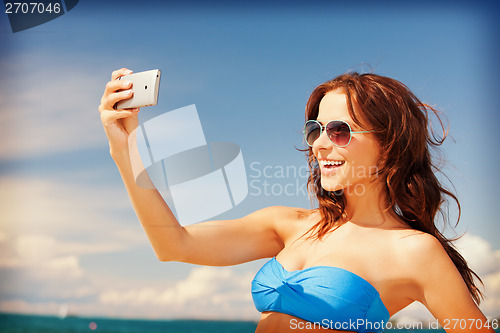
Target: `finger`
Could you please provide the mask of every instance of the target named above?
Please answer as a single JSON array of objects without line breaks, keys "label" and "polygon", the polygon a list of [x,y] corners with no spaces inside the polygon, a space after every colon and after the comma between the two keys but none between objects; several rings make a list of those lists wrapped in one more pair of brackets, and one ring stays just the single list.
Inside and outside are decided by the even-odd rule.
[{"label": "finger", "polygon": [[106,97],[103,97],[101,101],[101,105],[103,110],[114,110],[115,104],[119,102],[120,101],[132,98],[133,94],[132,90],[125,90],[127,91],[122,91],[114,93],[111,94]]},{"label": "finger", "polygon": [[131,110],[113,111],[107,110],[101,113],[101,120],[103,124],[103,125],[107,126],[112,124],[119,119],[127,118],[130,117],[138,115],[139,109],[129,109]]},{"label": "finger", "polygon": [[134,72],[126,68],[121,68],[121,69],[113,71],[111,76],[111,80],[115,80],[122,76],[130,74]]},{"label": "finger", "polygon": [[132,88],[133,85],[131,81],[125,80],[116,80],[114,81],[110,81],[106,84],[105,89],[103,96],[105,96],[115,92],[119,90],[123,90]]}]

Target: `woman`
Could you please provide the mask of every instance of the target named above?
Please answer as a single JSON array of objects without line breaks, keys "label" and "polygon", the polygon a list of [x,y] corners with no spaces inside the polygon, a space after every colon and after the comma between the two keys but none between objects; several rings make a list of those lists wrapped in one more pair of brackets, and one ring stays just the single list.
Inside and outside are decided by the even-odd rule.
[{"label": "woman", "polygon": [[[389,317],[415,301],[423,303],[448,332],[493,332],[486,324],[486,319],[477,306],[481,295],[473,280],[474,274],[460,255],[437,229],[433,221],[445,195],[457,198],[442,187],[433,173],[429,147],[443,143],[428,133],[427,111],[436,111],[419,101],[405,86],[396,80],[372,74],[344,74],[315,88],[307,104],[304,131],[311,174],[307,184],[319,202],[319,208],[311,210],[285,207],[268,207],[236,220],[203,222],[208,228],[199,228],[200,224],[182,227],[157,191],[138,187],[133,178],[127,137],[137,125],[138,110],[114,110],[113,106],[119,101],[131,97],[131,84],[116,79],[132,71],[121,69],[113,72],[111,81],[107,84],[99,109],[110,146],[110,152],[120,172],[135,210],[159,260],[218,266],[234,265],[262,258],[272,258],[257,274],[252,284],[252,293],[257,309],[263,313],[256,332],[312,332],[328,330],[342,332],[381,332]],[[452,324],[461,319],[462,325]]]}]

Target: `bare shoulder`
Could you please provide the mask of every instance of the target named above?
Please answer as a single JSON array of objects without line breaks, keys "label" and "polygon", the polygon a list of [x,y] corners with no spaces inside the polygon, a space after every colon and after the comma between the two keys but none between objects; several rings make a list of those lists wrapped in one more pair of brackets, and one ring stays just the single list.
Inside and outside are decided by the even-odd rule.
[{"label": "bare shoulder", "polygon": [[401,251],[398,258],[398,262],[407,279],[412,282],[414,288],[412,299],[419,301],[440,321],[452,318],[478,318],[483,319],[484,317],[474,302],[468,287],[461,273],[443,245],[435,236],[423,232],[407,230],[405,236],[399,238],[400,247]]},{"label": "bare shoulder", "polygon": [[248,215],[247,217],[251,217],[253,219],[260,219],[268,222],[273,224],[282,222],[280,220],[293,220],[299,218],[300,214],[305,214],[306,209],[281,206],[271,206],[264,208],[260,209]]},{"label": "bare shoulder", "polygon": [[274,228],[281,238],[285,239],[301,230],[305,227],[308,228],[312,225],[311,221],[314,221],[317,213],[316,210],[312,210],[296,207],[276,206],[272,206],[260,210],[257,213],[272,223]]},{"label": "bare shoulder", "polygon": [[431,234],[413,229],[404,229],[397,232],[394,239],[398,242],[398,246],[401,246],[401,249],[410,254],[417,252],[430,254],[432,252],[438,251],[441,249],[443,249],[441,244],[437,238]]},{"label": "bare shoulder", "polygon": [[406,229],[397,232],[394,242],[395,247],[397,247],[396,252],[397,260],[401,266],[405,267],[409,273],[420,273],[424,271],[428,271],[436,267],[436,262],[442,267],[443,263],[451,261],[446,251],[438,239],[433,235],[420,231],[412,229]]},{"label": "bare shoulder", "polygon": [[291,221],[296,221],[307,218],[313,211],[307,209],[294,207],[280,206],[271,206],[259,210],[253,213],[262,217],[266,217],[278,223],[282,223],[284,221],[290,222]]},{"label": "bare shoulder", "polygon": [[281,237],[289,231],[294,229],[296,225],[304,224],[299,221],[307,220],[311,215],[311,211],[306,209],[300,208],[280,206],[270,206],[256,211],[242,218],[238,219],[239,221],[252,228],[259,228],[262,230],[272,230]]}]

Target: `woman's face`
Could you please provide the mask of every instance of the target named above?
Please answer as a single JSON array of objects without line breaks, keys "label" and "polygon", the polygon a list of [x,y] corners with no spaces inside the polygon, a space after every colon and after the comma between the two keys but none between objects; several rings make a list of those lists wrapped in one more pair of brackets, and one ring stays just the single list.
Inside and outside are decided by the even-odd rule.
[{"label": "woman's face", "polygon": [[[324,131],[321,135],[314,143],[312,149],[314,155],[317,159],[321,173],[321,184],[323,188],[328,191],[336,191],[343,190],[346,195],[363,195],[371,181],[375,179],[377,170],[377,162],[379,155],[379,147],[373,133],[366,133],[352,134],[352,138],[349,144],[345,147],[340,148],[334,145]],[[324,126],[331,120],[342,120],[348,123],[351,127],[351,131],[357,131],[370,130],[366,124],[361,128],[355,124],[349,114],[346,96],[341,90],[334,90],[326,94],[321,101],[319,107],[319,112],[317,120]],[[357,104],[353,102],[353,107],[357,108]]]}]

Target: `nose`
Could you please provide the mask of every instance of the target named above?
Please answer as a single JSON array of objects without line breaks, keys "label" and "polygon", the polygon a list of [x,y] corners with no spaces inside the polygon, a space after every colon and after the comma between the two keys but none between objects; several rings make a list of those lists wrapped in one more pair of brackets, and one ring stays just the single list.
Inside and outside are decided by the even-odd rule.
[{"label": "nose", "polygon": [[333,145],[326,132],[326,130],[323,130],[321,134],[315,141],[313,145],[313,148],[318,149],[328,149],[332,147]]}]

